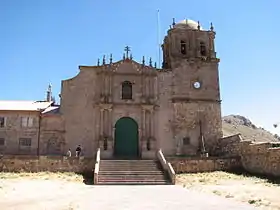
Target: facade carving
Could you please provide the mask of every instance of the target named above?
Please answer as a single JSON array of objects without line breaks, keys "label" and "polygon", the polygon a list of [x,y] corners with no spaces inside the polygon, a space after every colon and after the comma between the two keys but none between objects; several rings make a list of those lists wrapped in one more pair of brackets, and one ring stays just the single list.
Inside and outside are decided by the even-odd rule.
[{"label": "facade carving", "polygon": [[[216,56],[214,44],[215,34],[212,27],[208,30],[203,30],[200,25],[192,21],[183,21],[172,26],[164,39],[162,47],[163,51],[163,63],[162,68],[156,68],[152,63],[151,58],[147,63],[144,57],[142,63],[135,62],[129,54],[129,47],[126,48],[126,53],[121,61],[113,62],[111,55],[108,64],[105,57],[94,66],[79,66],[80,72],[75,77],[62,81],[60,106],[40,113],[41,118],[39,137],[40,153],[65,154],[68,149],[75,150],[77,145],[82,145],[84,156],[94,156],[98,148],[101,148],[101,155],[108,157],[113,157],[117,154],[130,155],[132,150],[137,149],[137,156],[144,158],[153,158],[157,150],[161,148],[166,155],[198,155],[201,151],[202,143],[207,152],[211,153],[218,139],[222,138],[221,112],[218,67],[219,60]],[[206,142],[201,142],[202,138]]]}]

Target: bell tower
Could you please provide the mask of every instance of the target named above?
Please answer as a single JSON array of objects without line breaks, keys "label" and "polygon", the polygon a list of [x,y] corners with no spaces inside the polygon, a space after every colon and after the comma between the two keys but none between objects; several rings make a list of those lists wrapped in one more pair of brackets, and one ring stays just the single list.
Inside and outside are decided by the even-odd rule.
[{"label": "bell tower", "polygon": [[194,22],[196,21],[186,19],[176,24],[173,18],[173,23],[164,39],[164,42],[162,46],[163,54],[163,68],[176,68],[181,61],[188,60],[193,60],[197,58],[204,60],[217,60],[216,55],[214,43],[215,35],[214,28],[211,22],[210,30],[205,30],[201,27],[199,22]]},{"label": "bell tower", "polygon": [[[209,154],[214,154],[214,150],[217,142],[222,136],[221,102],[220,97],[219,75],[218,66],[220,60],[216,57],[215,46],[214,44],[215,34],[212,23],[209,30],[203,29],[199,22],[188,20],[184,20],[178,23],[173,20],[173,23],[164,39],[162,47],[163,51],[163,68],[166,69],[171,76],[170,89],[170,97],[173,107],[173,123],[177,129],[174,135],[174,139],[179,142],[176,146],[176,150],[187,154],[191,151],[196,152],[196,151],[209,152]],[[189,141],[183,141],[183,139],[189,139]]]}]

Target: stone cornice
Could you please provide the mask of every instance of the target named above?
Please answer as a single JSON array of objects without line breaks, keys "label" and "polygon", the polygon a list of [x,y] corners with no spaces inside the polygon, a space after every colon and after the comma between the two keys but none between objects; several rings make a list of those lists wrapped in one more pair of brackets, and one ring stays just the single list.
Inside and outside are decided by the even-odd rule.
[{"label": "stone cornice", "polygon": [[197,98],[181,97],[172,97],[172,103],[181,102],[191,103],[192,102],[206,102],[206,103],[208,102],[221,103],[222,100],[213,99],[201,98]]}]

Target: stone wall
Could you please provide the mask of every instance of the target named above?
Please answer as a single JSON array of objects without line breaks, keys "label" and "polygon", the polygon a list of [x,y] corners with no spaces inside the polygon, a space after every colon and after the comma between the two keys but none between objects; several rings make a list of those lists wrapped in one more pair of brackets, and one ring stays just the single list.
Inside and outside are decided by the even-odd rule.
[{"label": "stone wall", "polygon": [[[65,140],[65,133],[64,120],[62,116],[60,115],[44,115],[41,119],[40,141],[39,148],[39,154],[44,156],[44,155],[48,156],[53,155],[62,155],[66,154],[66,153],[69,148],[65,148],[66,141]],[[70,148],[72,152],[74,152],[76,148],[75,147],[71,148]]]},{"label": "stone wall", "polygon": [[215,146],[214,152],[215,156],[232,157],[236,156],[240,156],[240,148],[241,144],[240,143],[242,140],[242,138],[240,134],[237,134],[235,135],[224,137],[218,140],[218,142]]},{"label": "stone wall", "polygon": [[205,172],[218,171],[223,170],[227,171],[237,169],[239,169],[241,166],[240,158],[237,157],[233,158],[217,158],[213,157],[205,158],[201,158],[199,157],[195,158],[191,157],[193,158],[167,158],[167,159],[172,165],[176,173],[190,173]]},{"label": "stone wall", "polygon": [[[39,119],[40,112],[36,111],[6,111],[0,110],[0,115],[6,118],[5,126],[0,128],[0,138],[4,139],[4,145],[0,145],[0,154],[22,154],[37,155],[38,141]],[[21,121],[23,117],[29,117],[33,119],[32,127],[23,127]],[[31,145],[27,146],[28,145],[20,145],[20,138],[31,139]]]},{"label": "stone wall", "polygon": [[278,143],[273,142],[255,143],[256,142],[242,140],[241,134],[236,134],[236,135],[225,137],[219,140],[219,146],[217,146],[215,152],[217,156],[228,157],[239,157],[243,168],[247,171],[251,173],[270,176],[280,176],[280,142]]},{"label": "stone wall", "polygon": [[245,141],[240,143],[241,147],[240,154],[243,168],[248,171],[252,173],[271,176],[280,176],[280,142],[278,143],[253,143],[250,141]]},{"label": "stone wall", "polygon": [[91,158],[81,158],[79,159],[75,157],[68,158],[60,156],[60,157],[56,156],[50,157],[52,156],[38,156],[18,155],[16,156],[6,155],[1,157],[0,158],[0,172],[38,172],[42,171],[55,172],[75,172],[79,173],[80,172],[91,171],[94,169],[95,159]]}]

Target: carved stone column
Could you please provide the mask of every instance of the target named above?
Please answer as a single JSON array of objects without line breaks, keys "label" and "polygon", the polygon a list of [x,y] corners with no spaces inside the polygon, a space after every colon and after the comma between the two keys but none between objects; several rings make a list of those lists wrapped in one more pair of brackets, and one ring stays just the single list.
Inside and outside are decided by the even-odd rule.
[{"label": "carved stone column", "polygon": [[112,130],[113,126],[112,119],[112,109],[110,109],[112,108],[108,109],[109,113],[109,118],[108,122],[109,126],[108,134],[111,138],[112,136]]},{"label": "carved stone column", "polygon": [[109,102],[112,102],[112,74],[110,74],[109,77]]},{"label": "carved stone column", "polygon": [[103,117],[104,113],[104,109],[101,109],[100,112],[100,136],[103,136],[103,129],[104,125],[103,121],[105,121],[103,119],[104,115]]},{"label": "carved stone column", "polygon": [[215,48],[214,42],[215,36],[216,35],[211,33],[209,36],[209,41],[210,55],[213,59],[214,58],[216,57]]},{"label": "carved stone column", "polygon": [[150,135],[153,137],[154,137],[154,110],[151,110],[150,113],[150,123],[151,129],[150,127],[151,133]]},{"label": "carved stone column", "polygon": [[145,114],[146,110],[144,109],[142,109],[142,137],[146,137],[146,126],[145,128],[146,120],[146,114],[145,116],[146,112]]}]

